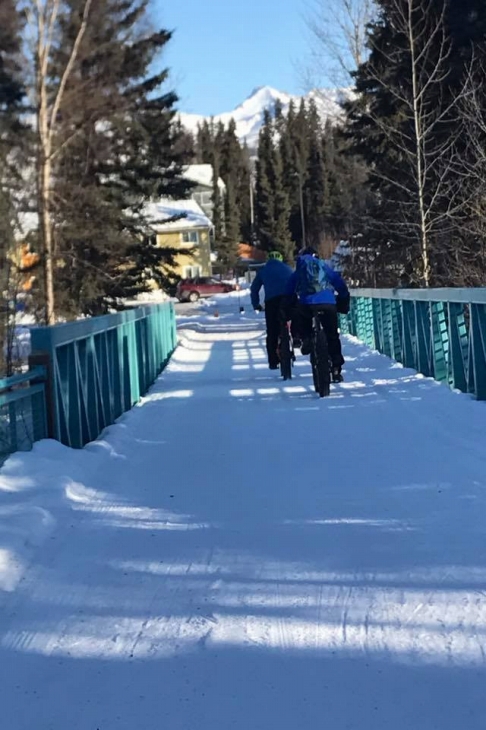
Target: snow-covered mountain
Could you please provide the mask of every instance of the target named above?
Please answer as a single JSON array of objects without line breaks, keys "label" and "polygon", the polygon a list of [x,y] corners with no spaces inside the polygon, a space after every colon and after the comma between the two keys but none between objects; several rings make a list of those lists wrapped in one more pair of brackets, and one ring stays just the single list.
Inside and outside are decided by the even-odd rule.
[{"label": "snow-covered mountain", "polygon": [[[266,86],[255,89],[247,99],[233,111],[214,116],[214,122],[223,122],[226,126],[233,117],[237,127],[237,134],[241,142],[246,141],[249,147],[253,148],[257,146],[259,132],[262,126],[265,109],[273,109],[278,100],[286,112],[292,100],[298,106],[302,98],[278,91],[270,87]],[[314,100],[321,115],[324,120],[329,118],[334,119],[338,118],[341,112],[341,103],[349,96],[350,91],[346,89],[333,89],[331,90],[313,90],[303,98],[307,101]],[[198,124],[204,122],[205,116],[194,114],[181,113],[180,117],[183,124],[189,131],[196,132]]]}]

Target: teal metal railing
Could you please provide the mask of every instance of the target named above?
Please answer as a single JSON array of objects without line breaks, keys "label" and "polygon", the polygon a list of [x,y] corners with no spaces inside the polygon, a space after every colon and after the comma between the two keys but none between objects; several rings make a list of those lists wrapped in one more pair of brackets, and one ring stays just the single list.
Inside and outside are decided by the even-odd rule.
[{"label": "teal metal railing", "polygon": [[343,320],[343,330],[357,337],[371,347],[405,365],[462,391],[474,394],[478,400],[486,400],[486,288],[456,289],[444,288],[440,289],[395,290],[387,289],[357,289],[352,292],[350,314]]},{"label": "teal metal railing", "polygon": [[79,448],[98,437],[104,428],[114,423],[119,416],[137,403],[165,367],[176,345],[176,330],[174,309],[170,302],[50,327],[32,329],[32,348],[31,363],[45,365],[47,372],[48,427],[50,436],[68,446]]},{"label": "teal metal railing", "polygon": [[13,452],[30,450],[34,442],[47,437],[48,433],[47,426],[45,388],[46,372],[44,368],[38,367],[26,373],[0,379],[0,466]]}]

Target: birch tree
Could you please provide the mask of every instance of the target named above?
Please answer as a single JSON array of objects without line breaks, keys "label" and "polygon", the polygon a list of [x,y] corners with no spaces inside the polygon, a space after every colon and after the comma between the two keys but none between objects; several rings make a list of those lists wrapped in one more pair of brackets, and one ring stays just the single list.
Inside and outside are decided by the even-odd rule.
[{"label": "birch tree", "polygon": [[357,148],[369,163],[374,184],[386,198],[389,210],[388,229],[398,235],[404,232],[417,243],[421,266],[417,275],[425,286],[430,286],[432,277],[431,255],[437,249],[436,238],[442,235],[445,241],[452,220],[459,215],[464,202],[459,193],[460,183],[455,172],[458,158],[457,143],[461,128],[456,119],[462,98],[467,93],[464,87],[454,94],[448,93],[452,46],[446,23],[448,4],[446,0],[387,0],[369,37],[370,56],[357,73],[357,89],[360,96],[350,116],[352,133],[358,141]]},{"label": "birch tree", "polygon": [[56,50],[56,43],[61,13],[65,9],[62,0],[26,0],[25,8],[28,25],[28,32],[32,45],[31,51],[35,66],[34,85],[37,146],[36,147],[37,202],[40,237],[44,259],[46,324],[54,324],[56,317],[54,278],[55,254],[52,207],[52,194],[54,161],[60,150],[57,140],[57,136],[60,119],[59,114],[68,82],[75,66],[77,56],[90,19],[90,11],[94,0],[83,0],[79,26],[65,67],[57,78],[52,75],[53,55]]},{"label": "birch tree", "polygon": [[320,86],[322,82],[326,81],[337,87],[349,87],[352,83],[352,74],[366,59],[368,54],[367,41],[367,27],[376,12],[375,0],[312,0],[305,20],[311,36],[311,56],[307,73],[307,78],[313,86]]}]

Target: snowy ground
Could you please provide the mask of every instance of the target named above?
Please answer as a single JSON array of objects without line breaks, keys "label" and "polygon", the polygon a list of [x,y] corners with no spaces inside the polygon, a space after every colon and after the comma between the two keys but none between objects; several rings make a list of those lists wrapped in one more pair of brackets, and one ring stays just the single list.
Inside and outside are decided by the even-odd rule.
[{"label": "snowy ground", "polygon": [[460,730],[483,730],[486,726],[486,464],[485,405],[410,372],[351,340],[346,341],[346,381],[326,400],[315,399],[307,360],[298,363],[295,380],[286,384],[266,368],[261,317],[234,314],[234,305],[222,299],[202,316],[189,316],[181,322],[181,344],[168,369],[142,403],[83,452],[74,452],[49,441],[37,445],[32,453],[13,456],[0,473],[0,725],[7,730]]}]

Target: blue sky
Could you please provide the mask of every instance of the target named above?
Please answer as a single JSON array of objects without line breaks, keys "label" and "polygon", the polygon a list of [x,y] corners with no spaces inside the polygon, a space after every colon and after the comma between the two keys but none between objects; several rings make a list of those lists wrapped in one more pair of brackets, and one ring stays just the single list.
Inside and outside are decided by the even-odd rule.
[{"label": "blue sky", "polygon": [[302,16],[306,6],[305,0],[154,0],[157,22],[176,32],[163,61],[172,69],[172,81],[181,99],[179,106],[182,111],[211,115],[232,110],[248,96],[256,86],[269,85],[290,93],[301,93],[302,85],[297,65],[306,51],[306,28]]}]

